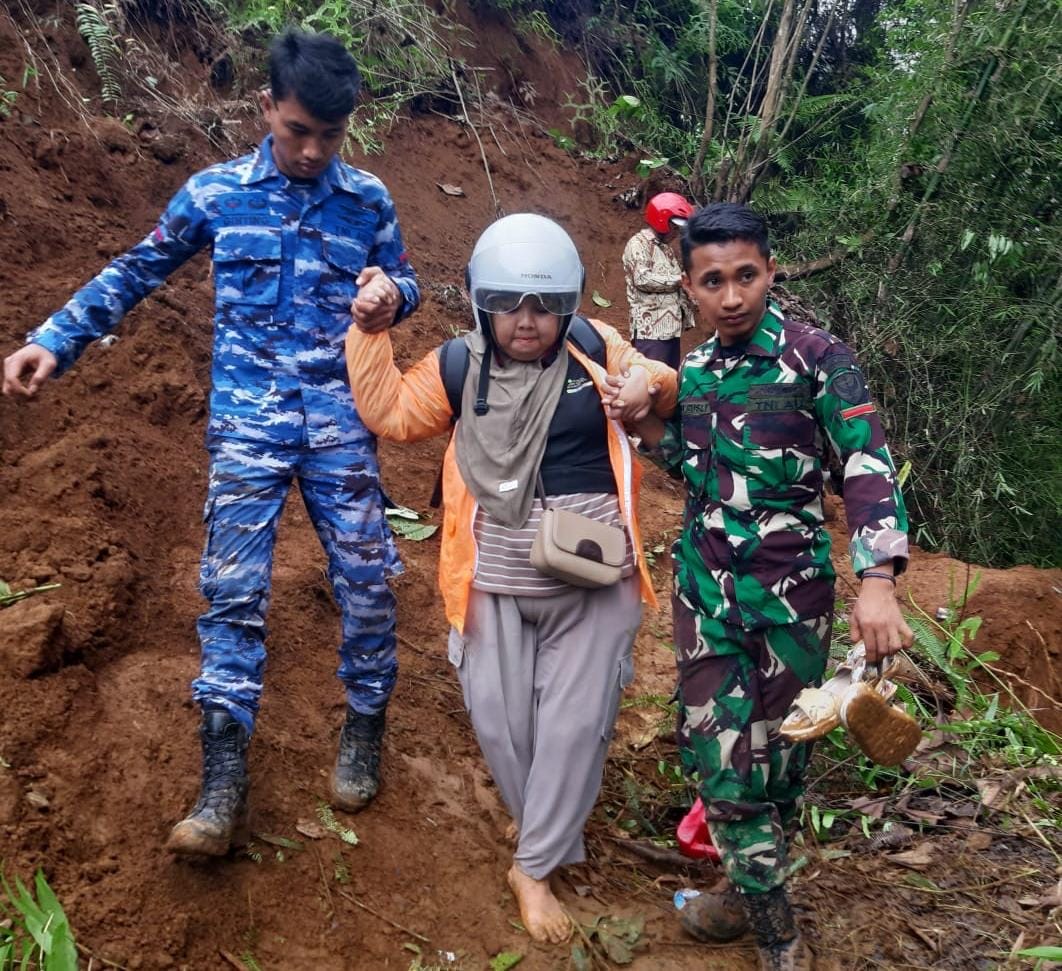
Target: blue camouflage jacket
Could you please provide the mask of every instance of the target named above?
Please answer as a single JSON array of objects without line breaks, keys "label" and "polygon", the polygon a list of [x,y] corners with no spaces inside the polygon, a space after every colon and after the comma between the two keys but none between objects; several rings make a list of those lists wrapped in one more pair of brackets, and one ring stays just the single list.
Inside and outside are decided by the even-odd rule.
[{"label": "blue camouflage jacket", "polygon": [[216,300],[209,436],[321,447],[366,441],[372,437],[357,415],[345,370],[344,343],[358,274],[366,266],[379,265],[397,285],[403,299],[398,318],[409,315],[419,304],[419,289],[403,245],[393,203],[384,185],[374,176],[334,159],[328,169],[312,183],[291,182],[274,164],[269,135],[254,154],[212,166],[192,176],[172,200],[151,233],[77,292],[65,307],[28,335],[28,340],[46,347],[59,359],[57,374],[70,367],[88,344],[116,326],[123,316],[201,248],[212,245]]}]

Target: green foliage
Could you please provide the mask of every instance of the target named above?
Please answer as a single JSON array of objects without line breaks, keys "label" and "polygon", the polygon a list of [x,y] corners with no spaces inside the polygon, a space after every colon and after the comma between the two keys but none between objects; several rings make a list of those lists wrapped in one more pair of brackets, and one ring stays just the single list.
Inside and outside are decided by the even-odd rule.
[{"label": "green foliage", "polygon": [[421,522],[421,516],[413,510],[404,507],[388,508],[385,513],[387,521],[392,530],[398,535],[409,540],[419,542],[429,538],[437,532],[438,525]]},{"label": "green foliage", "polygon": [[[842,727],[834,730],[821,743],[820,756],[830,763],[846,765],[864,788],[880,793],[945,789],[952,795],[964,790],[978,792],[978,782],[999,771],[1027,773],[1025,786],[1038,813],[1054,827],[1062,827],[1062,808],[1047,795],[1059,789],[1056,767],[1062,764],[1062,738],[1042,727],[1004,681],[995,676],[989,665],[999,657],[992,652],[974,653],[967,644],[982,625],[979,617],[959,618],[965,602],[976,587],[976,578],[959,602],[950,604],[947,621],[935,621],[916,606],[917,614],[906,616],[916,639],[910,655],[934,681],[940,675],[955,695],[949,700],[927,694],[925,686],[898,685],[897,700],[924,726],[930,725],[942,734],[949,755],[919,763],[914,773],[905,767],[887,768],[868,761]],[[872,824],[857,813],[806,806],[805,817],[817,839],[823,839],[838,819],[859,820],[866,832]],[[848,652],[847,631],[835,625],[832,653],[841,658]],[[999,690],[983,690],[979,683],[993,679]]]},{"label": "green foliage", "polygon": [[[580,42],[588,57],[591,75],[610,92],[625,93],[638,100],[638,108],[623,117],[621,126],[604,112],[612,102],[607,93],[586,100],[593,110],[573,113],[573,119],[588,121],[598,136],[598,154],[614,155],[619,147],[634,146],[660,158],[677,159],[687,170],[698,148],[698,122],[703,119],[706,90],[709,25],[706,5],[698,0],[666,0],[652,4],[644,1],[628,4],[590,3],[591,14],[583,21]],[[751,44],[752,34],[762,8],[721,0],[715,47],[726,65],[720,79],[728,89],[738,74],[740,59]],[[717,145],[716,160],[722,155]],[[728,58],[738,59],[732,66]]]},{"label": "green foliage", "polygon": [[572,966],[579,971],[592,969],[597,966],[609,966],[609,962],[616,965],[625,966],[633,963],[636,951],[645,945],[644,932],[645,919],[641,915],[629,919],[603,915],[594,919],[592,923],[581,928],[579,936],[581,942],[573,945],[570,956]]},{"label": "green foliage", "polygon": [[6,89],[6,79],[0,74],[0,119],[9,117],[11,113],[18,94],[16,91]]},{"label": "green foliage", "polygon": [[101,82],[101,95],[104,101],[116,102],[121,96],[120,74],[122,57],[116,34],[116,24],[121,23],[121,15],[116,2],[102,3],[98,6],[89,2],[75,3],[75,22],[78,30],[88,47]]},{"label": "green foliage", "polygon": [[0,579],[0,609],[10,606],[20,601],[29,597],[46,591],[60,588],[61,584],[56,583],[52,584],[47,584],[23,590],[15,591],[4,581]]},{"label": "green foliage", "polygon": [[1062,300],[1062,238],[1057,230],[1062,152],[1062,41],[1054,9],[1016,3],[973,7],[948,60],[954,13],[951,4],[892,4],[880,62],[865,70],[863,90],[850,93],[861,107],[861,121],[853,127],[824,131],[810,149],[809,181],[796,192],[773,191],[764,195],[797,231],[783,241],[789,259],[813,259],[832,249],[836,240],[873,230],[874,238],[834,270],[803,285],[806,294],[859,353],[885,417],[892,448],[912,464],[905,496],[918,541],[967,559],[997,565],[1058,563],[1062,512],[1062,388],[1057,323]]},{"label": "green foliage", "polygon": [[518,952],[504,951],[492,957],[489,964],[490,971],[509,971],[523,961],[524,955]]},{"label": "green foliage", "polygon": [[527,12],[516,21],[516,29],[528,36],[537,36],[546,41],[550,46],[555,48],[560,46],[561,38],[550,21],[545,11],[537,9]]},{"label": "green foliage", "polygon": [[355,831],[343,825],[337,820],[331,807],[323,802],[319,802],[317,809],[317,816],[323,826],[328,830],[336,835],[345,843],[351,846],[357,845],[359,841]]},{"label": "green foliage", "polygon": [[4,894],[0,901],[0,912],[4,919],[0,926],[0,969],[38,969],[42,971],[78,971],[77,949],[72,931],[64,911],[42,872],[38,870],[35,880],[36,898],[16,876],[13,889],[1,873],[0,881]]},{"label": "green foliage", "polygon": [[1017,956],[1032,958],[1038,961],[1062,962],[1062,947],[1054,946],[1041,946],[1021,950],[1017,952]]},{"label": "green foliage", "polygon": [[570,95],[566,96],[564,107],[570,110],[573,125],[584,124],[596,133],[598,140],[597,150],[592,154],[606,156],[618,154],[626,121],[640,109],[641,105],[638,99],[631,95],[622,95],[614,99],[603,80],[590,74],[580,84],[585,100],[577,100]]},{"label": "green foliage", "polygon": [[327,32],[341,40],[355,55],[366,86],[372,97],[351,117],[350,136],[366,153],[383,150],[378,136],[393,123],[400,108],[413,98],[450,88],[451,73],[448,46],[458,28],[419,0],[219,0],[235,28],[259,33],[265,38],[293,24],[308,30]]},{"label": "green foliage", "polygon": [[556,145],[564,151],[573,152],[576,150],[577,146],[576,142],[570,136],[566,135],[558,129],[552,128],[547,131]]},{"label": "green foliage", "polygon": [[657,157],[655,158],[641,159],[636,166],[636,172],[640,178],[648,178],[651,173],[656,170],[667,166],[670,161],[667,157]]},{"label": "green foliage", "polygon": [[1058,7],[1025,0],[960,5],[938,0],[875,0],[854,10],[842,30],[830,5],[813,6],[781,84],[778,117],[766,131],[761,110],[782,3],[718,1],[715,38],[717,76],[712,137],[702,146],[713,4],[698,0],[582,4],[581,19],[562,23],[562,6],[523,0],[480,1],[516,18],[541,8],[566,39],[574,30],[591,68],[580,92],[566,101],[572,124],[596,138],[592,154],[609,158],[634,148],[643,156],[637,172],[645,179],[664,166],[689,179],[694,195],[749,200],[769,217],[780,263],[817,261],[841,247],[849,253],[828,271],[798,284],[826,325],[855,347],[863,362],[895,455],[910,468],[905,494],[915,537],[921,544],[990,565],[1059,564],[1062,527],[1062,354],[1057,323],[1062,305],[1062,235],[1057,232],[1062,164],[1062,48]]}]

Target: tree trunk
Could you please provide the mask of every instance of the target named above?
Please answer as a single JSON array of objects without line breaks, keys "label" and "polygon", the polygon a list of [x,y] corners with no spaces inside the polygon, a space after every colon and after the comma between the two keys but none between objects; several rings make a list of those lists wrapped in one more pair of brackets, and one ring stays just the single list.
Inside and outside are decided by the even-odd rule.
[{"label": "tree trunk", "polygon": [[709,14],[708,88],[707,93],[704,127],[692,172],[692,178],[698,182],[702,197],[707,198],[709,194],[709,182],[703,171],[704,160],[712,139],[716,96],[717,76],[716,37],[718,6],[718,0],[708,0]]},{"label": "tree trunk", "polygon": [[[759,53],[775,0],[768,0],[759,28],[751,46],[746,53],[736,78],[743,77],[751,55],[755,52],[756,57],[754,61],[746,98],[745,113],[749,113],[752,94],[756,84],[759,71]],[[714,202],[728,198],[730,175],[737,170],[737,162],[735,157],[724,156],[723,162],[717,171],[713,196]],[[721,139],[725,149],[729,132],[729,128],[740,86],[734,82],[729,96]],[[747,134],[740,141],[737,156],[743,156]]]},{"label": "tree trunk", "polygon": [[795,0],[785,0],[772,49],[766,89],[759,112],[759,136],[751,160],[747,160],[747,150],[750,140],[744,140],[735,163],[735,181],[730,194],[731,201],[744,202],[748,199],[757,179],[756,166],[765,145],[769,144],[779,113],[779,109],[784,91],[784,80],[790,42],[794,33],[793,20],[795,9]]},{"label": "tree trunk", "polygon": [[802,82],[801,89],[794,100],[787,120],[778,137],[779,142],[783,142],[794,120],[800,104],[803,100],[812,76],[813,76],[829,36],[836,8],[834,7],[830,11],[824,28],[817,44],[807,71]]}]

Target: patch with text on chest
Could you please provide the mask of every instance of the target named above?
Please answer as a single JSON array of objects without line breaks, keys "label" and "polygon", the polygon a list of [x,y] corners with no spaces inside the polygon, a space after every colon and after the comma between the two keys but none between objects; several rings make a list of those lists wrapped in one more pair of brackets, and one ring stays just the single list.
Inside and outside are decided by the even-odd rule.
[{"label": "patch with text on chest", "polygon": [[765,384],[750,387],[747,397],[747,412],[752,413],[774,413],[810,409],[812,405],[812,390],[804,384]]}]

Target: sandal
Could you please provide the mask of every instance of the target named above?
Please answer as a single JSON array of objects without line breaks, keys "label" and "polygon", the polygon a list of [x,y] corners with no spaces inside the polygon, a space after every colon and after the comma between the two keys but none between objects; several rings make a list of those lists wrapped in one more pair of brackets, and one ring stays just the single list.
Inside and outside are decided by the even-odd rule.
[{"label": "sandal", "polygon": [[856,684],[868,684],[888,702],[896,693],[896,687],[890,679],[900,674],[904,680],[910,680],[909,669],[913,666],[899,654],[887,659],[879,665],[867,666],[866,647],[860,641],[836,668],[833,675],[820,687],[806,687],[793,701],[778,731],[792,742],[810,742],[831,732],[841,724],[841,706]]},{"label": "sandal", "polygon": [[779,728],[779,734],[794,742],[815,740],[827,734],[840,724],[840,698],[825,688],[808,687],[802,690],[794,700],[788,713]]},{"label": "sandal", "polygon": [[780,734],[794,742],[815,740],[824,736],[841,724],[840,712],[842,703],[854,686],[862,683],[871,684],[886,701],[892,700],[897,686],[890,680],[886,680],[881,671],[885,671],[891,677],[898,664],[888,658],[881,668],[868,668],[865,661],[865,648],[861,641],[850,650],[845,660],[838,665],[833,674],[821,687],[808,687],[802,690],[793,701],[789,712],[779,727]]},{"label": "sandal", "polygon": [[886,766],[898,765],[912,753],[921,739],[921,730],[917,722],[901,708],[890,706],[887,699],[868,685],[861,682],[852,686],[841,703],[839,713],[840,719],[864,753],[875,763]]}]

